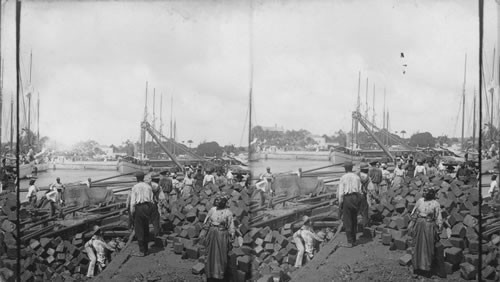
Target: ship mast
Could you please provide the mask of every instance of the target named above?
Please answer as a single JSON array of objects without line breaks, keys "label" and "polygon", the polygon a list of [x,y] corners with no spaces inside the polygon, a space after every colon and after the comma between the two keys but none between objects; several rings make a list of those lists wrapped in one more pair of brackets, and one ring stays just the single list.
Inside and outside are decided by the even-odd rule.
[{"label": "ship mast", "polygon": [[[143,160],[145,153],[145,147],[146,137],[145,130],[141,125],[141,150],[140,159]],[[146,81],[145,101],[144,113],[143,118],[143,122],[146,122],[147,120],[147,106],[148,88],[148,81]]]},{"label": "ship mast", "polygon": [[[352,141],[351,147],[352,151],[354,148],[354,144],[358,145],[358,128],[359,124],[357,120],[354,120],[354,137]],[[360,112],[360,89],[361,77],[361,73],[359,70],[358,79],[358,89],[357,102],[356,111],[359,112]]]},{"label": "ship mast", "polygon": [[461,136],[462,144],[462,150],[464,150],[465,146],[464,134],[465,116],[465,94],[466,76],[466,69],[467,57],[467,53],[465,56],[464,79],[463,87],[462,102],[462,132]]},{"label": "ship mast", "polygon": [[248,131],[249,129],[248,138],[248,160],[251,161],[252,131],[252,101],[253,79],[253,0],[250,0],[250,5],[249,36],[249,64],[250,68],[249,73],[249,126]]},{"label": "ship mast", "polygon": [[473,133],[472,144],[473,148],[475,148],[475,144],[476,126],[476,91],[474,86],[474,91],[473,108]]}]

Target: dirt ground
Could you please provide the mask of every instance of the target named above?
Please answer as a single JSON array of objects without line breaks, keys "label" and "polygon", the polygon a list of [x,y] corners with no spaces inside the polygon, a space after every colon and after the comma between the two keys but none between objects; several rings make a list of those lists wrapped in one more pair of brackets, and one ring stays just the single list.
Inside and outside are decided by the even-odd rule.
[{"label": "dirt ground", "polygon": [[311,282],[316,281],[421,281],[466,281],[460,277],[459,270],[445,278],[441,278],[434,276],[430,278],[426,278],[413,275],[410,267],[401,266],[398,261],[400,257],[404,255],[405,251],[390,251],[388,246],[383,245],[378,238],[372,240],[362,239],[358,240],[360,244],[352,248],[346,248],[338,246],[346,242],[345,232],[341,232],[335,240],[324,245],[314,259],[302,268],[292,273],[292,281],[307,281]]},{"label": "dirt ground", "polygon": [[[197,282],[206,280],[203,275],[196,275],[192,274],[191,268],[198,262],[191,259],[182,259],[180,254],[174,254],[171,246],[167,246],[163,249],[153,248],[151,242],[150,254],[145,257],[138,257],[131,255],[126,260],[110,279],[105,281],[127,281],[140,282],[144,281],[173,282]],[[137,253],[138,249],[137,241],[131,242],[130,250],[131,254]],[[98,278],[96,281],[100,281]]]}]

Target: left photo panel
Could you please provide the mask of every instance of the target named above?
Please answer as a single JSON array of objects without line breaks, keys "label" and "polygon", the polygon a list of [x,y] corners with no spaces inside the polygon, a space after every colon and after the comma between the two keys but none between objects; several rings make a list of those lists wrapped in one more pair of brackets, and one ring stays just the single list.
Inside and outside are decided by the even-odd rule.
[{"label": "left photo panel", "polygon": [[[214,279],[245,281],[250,279],[251,258],[246,252],[242,237],[249,227],[251,191],[248,184],[251,178],[248,157],[251,84],[249,25],[249,5],[244,3],[118,2],[30,2],[2,1],[1,36],[2,40],[1,127],[2,182],[0,228],[1,259],[0,274],[5,280],[34,281],[210,281]],[[16,29],[19,41],[16,46]]]}]

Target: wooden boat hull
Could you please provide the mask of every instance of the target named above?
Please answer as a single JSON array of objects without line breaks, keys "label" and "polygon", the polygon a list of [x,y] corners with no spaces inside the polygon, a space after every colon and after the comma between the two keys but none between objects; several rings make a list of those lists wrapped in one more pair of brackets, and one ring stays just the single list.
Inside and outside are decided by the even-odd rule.
[{"label": "wooden boat hull", "polygon": [[36,168],[36,172],[38,173],[42,172],[46,172],[49,168],[50,165],[48,163],[45,163],[41,164],[37,164],[33,166]]},{"label": "wooden boat hull", "polygon": [[249,154],[249,156],[248,161],[251,162],[259,161],[261,158],[261,152],[253,152]]},{"label": "wooden boat hull", "polygon": [[34,164],[30,163],[31,164],[20,164],[19,171],[19,177],[20,179],[24,179],[32,176],[34,167]]},{"label": "wooden boat hull", "polygon": [[117,168],[118,166],[118,171],[122,174],[137,172],[139,171],[148,172],[151,167],[150,165],[141,165],[132,163],[127,161],[122,160],[118,162]]},{"label": "wooden boat hull", "polygon": [[336,164],[343,163],[347,161],[358,162],[362,160],[363,158],[363,156],[357,156],[341,152],[335,151],[334,151],[330,153],[330,158],[329,156],[330,161],[332,164]]}]

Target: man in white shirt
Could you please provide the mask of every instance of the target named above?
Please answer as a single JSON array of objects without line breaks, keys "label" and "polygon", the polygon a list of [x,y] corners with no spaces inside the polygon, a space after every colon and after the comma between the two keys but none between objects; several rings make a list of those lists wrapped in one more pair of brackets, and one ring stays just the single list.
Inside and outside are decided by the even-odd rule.
[{"label": "man in white shirt", "polygon": [[153,196],[152,187],[148,184],[144,182],[144,173],[140,172],[136,174],[137,183],[132,188],[130,196],[130,213],[134,218],[134,222],[135,234],[137,238],[139,247],[139,252],[138,256],[145,256],[148,252],[148,247],[149,229],[150,219],[154,218],[153,214],[155,206],[153,202]]},{"label": "man in white shirt", "polygon": [[35,179],[31,179],[29,185],[30,185],[26,197],[33,208],[35,208],[37,199],[37,192],[41,191],[35,185]]},{"label": "man in white shirt", "polygon": [[494,200],[498,200],[498,184],[496,178],[497,180],[497,175],[492,175],[491,179],[490,188],[488,191],[493,201]]},{"label": "man in white shirt", "polygon": [[303,216],[302,222],[303,226],[293,234],[293,238],[298,251],[294,267],[301,267],[304,253],[306,254],[307,260],[312,260],[314,253],[314,239],[321,242],[324,240],[315,233],[310,225],[310,221],[308,216]]},{"label": "man in white shirt", "polygon": [[337,197],[339,201],[339,205],[342,215],[343,224],[346,232],[347,242],[346,247],[352,248],[356,243],[357,223],[357,217],[363,199],[361,187],[361,181],[358,175],[352,172],[353,163],[347,160],[344,164],[346,174],[341,177],[337,192]]}]

